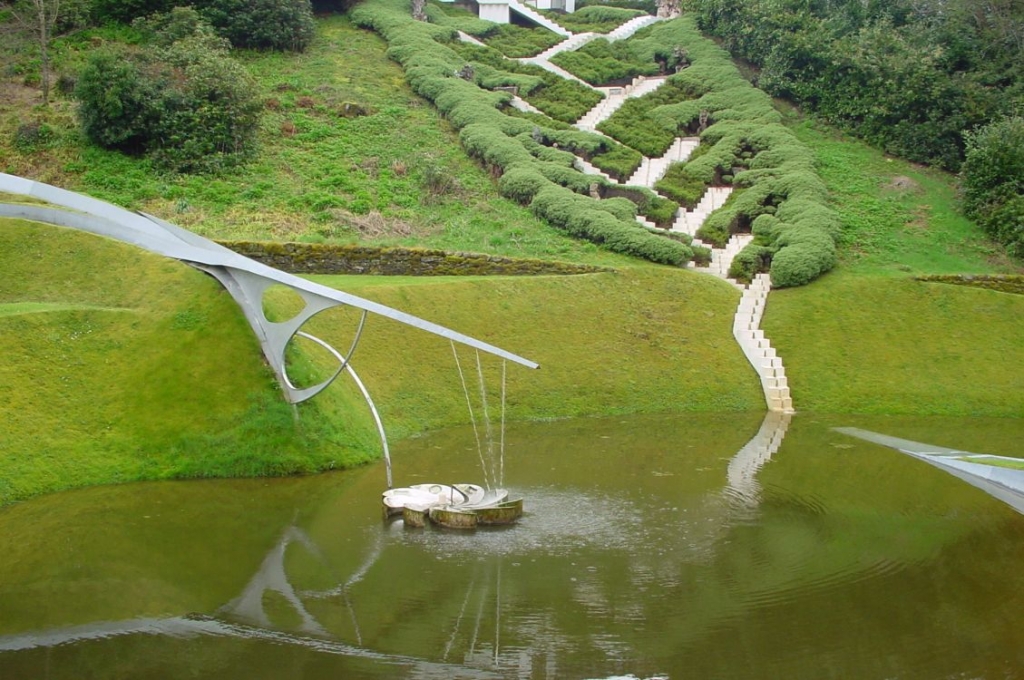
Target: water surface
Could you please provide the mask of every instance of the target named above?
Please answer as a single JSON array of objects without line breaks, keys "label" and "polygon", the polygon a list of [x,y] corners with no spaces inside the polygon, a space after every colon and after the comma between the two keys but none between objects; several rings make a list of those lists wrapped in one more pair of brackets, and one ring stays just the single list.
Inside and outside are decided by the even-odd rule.
[{"label": "water surface", "polygon": [[[949,475],[887,448],[835,433],[832,426],[852,426],[975,452],[1022,456],[1024,421],[797,416],[789,423],[748,415],[594,419],[519,426],[508,430],[504,472],[506,485],[526,499],[527,514],[517,526],[468,532],[408,528],[381,520],[379,500],[385,477],[382,465],[300,479],[135,484],[55,494],[0,510],[0,678],[607,678],[1013,678],[1024,677],[1024,572],[1024,515]],[[395,483],[480,481],[480,458],[471,430],[434,433],[394,447]]]}]

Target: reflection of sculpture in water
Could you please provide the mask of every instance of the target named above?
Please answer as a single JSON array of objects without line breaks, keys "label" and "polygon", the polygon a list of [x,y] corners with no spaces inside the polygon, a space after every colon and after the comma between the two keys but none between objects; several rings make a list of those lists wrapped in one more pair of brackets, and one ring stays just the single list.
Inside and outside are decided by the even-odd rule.
[{"label": "reflection of sculpture in water", "polygon": [[275,546],[265,557],[259,569],[246,586],[238,597],[220,609],[217,613],[226,617],[270,629],[273,625],[265,609],[265,594],[270,591],[280,594],[301,618],[300,630],[305,633],[326,636],[327,632],[308,612],[289,581],[285,570],[284,561],[286,549],[291,542],[298,541],[315,554],[319,554],[319,549],[303,531],[293,525],[286,530]]}]

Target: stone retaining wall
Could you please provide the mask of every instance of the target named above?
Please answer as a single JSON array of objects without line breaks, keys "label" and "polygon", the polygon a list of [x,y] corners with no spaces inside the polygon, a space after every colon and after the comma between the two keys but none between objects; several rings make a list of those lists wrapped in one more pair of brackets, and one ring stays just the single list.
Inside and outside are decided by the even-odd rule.
[{"label": "stone retaining wall", "polygon": [[478,275],[569,275],[613,271],[609,268],[529,259],[519,259],[474,253],[451,252],[433,249],[316,244],[237,241],[218,241],[221,245],[261,263],[295,274],[357,274],[425,276]]},{"label": "stone retaining wall", "polygon": [[1015,294],[1024,294],[1024,275],[975,275],[965,274],[963,275],[928,275],[914,277],[919,281],[971,286]]}]

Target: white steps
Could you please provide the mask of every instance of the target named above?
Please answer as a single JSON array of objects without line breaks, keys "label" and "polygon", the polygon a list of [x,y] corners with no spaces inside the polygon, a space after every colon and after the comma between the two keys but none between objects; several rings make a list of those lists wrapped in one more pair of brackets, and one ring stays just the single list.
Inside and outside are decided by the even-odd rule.
[{"label": "white steps", "polygon": [[760,324],[771,287],[769,274],[758,274],[744,291],[734,318],[733,334],[748,360],[759,375],[767,406],[772,411],[787,413],[794,412],[793,404],[782,361],[760,329]]},{"label": "white steps", "polygon": [[578,120],[574,125],[579,129],[595,132],[598,124],[608,118],[630,98],[642,96],[657,89],[667,80],[663,77],[655,78],[647,78],[639,75],[629,85],[622,87],[590,87],[605,94],[605,98]]}]

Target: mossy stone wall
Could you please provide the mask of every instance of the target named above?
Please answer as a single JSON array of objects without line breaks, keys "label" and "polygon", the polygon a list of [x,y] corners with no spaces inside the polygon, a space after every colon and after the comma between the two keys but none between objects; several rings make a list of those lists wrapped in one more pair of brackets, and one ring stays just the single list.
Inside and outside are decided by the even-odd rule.
[{"label": "mossy stone wall", "polygon": [[964,285],[994,290],[1001,292],[1024,295],[1024,275],[982,275],[961,274],[957,275],[928,275],[915,277],[921,281],[952,284],[957,285]]},{"label": "mossy stone wall", "polygon": [[435,249],[294,243],[239,241],[220,241],[219,243],[235,252],[267,265],[295,274],[353,274],[427,276],[479,275],[565,275],[612,271],[603,267],[546,261],[533,259],[520,259],[473,253],[451,252]]}]

